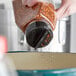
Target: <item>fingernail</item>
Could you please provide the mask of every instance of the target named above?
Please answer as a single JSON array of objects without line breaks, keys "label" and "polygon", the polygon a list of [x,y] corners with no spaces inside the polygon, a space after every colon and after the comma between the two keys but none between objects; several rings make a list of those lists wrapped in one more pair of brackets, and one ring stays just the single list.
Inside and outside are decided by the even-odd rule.
[{"label": "fingernail", "polygon": [[27,4],[27,0],[22,0],[22,4],[25,5]]},{"label": "fingernail", "polygon": [[40,1],[38,0],[28,0],[27,2],[28,6],[32,6],[36,4],[36,3]]},{"label": "fingernail", "polygon": [[28,6],[32,6],[32,4],[31,0],[27,0],[27,4]]}]

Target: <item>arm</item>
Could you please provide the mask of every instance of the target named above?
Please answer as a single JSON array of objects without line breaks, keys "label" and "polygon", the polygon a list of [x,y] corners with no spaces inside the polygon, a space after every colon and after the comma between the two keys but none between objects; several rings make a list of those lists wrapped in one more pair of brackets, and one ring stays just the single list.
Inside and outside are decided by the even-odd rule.
[{"label": "arm", "polygon": [[[70,15],[74,13],[76,13],[76,0],[62,0],[62,3],[60,8],[56,10],[57,21],[58,20],[62,18]],[[38,2],[42,1],[44,0],[22,0],[23,4],[25,5],[32,6]]]}]

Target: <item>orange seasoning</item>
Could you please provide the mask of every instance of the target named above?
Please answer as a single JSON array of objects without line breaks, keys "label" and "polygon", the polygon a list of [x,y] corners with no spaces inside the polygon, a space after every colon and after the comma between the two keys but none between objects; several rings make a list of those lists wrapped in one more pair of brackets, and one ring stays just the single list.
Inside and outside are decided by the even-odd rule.
[{"label": "orange seasoning", "polygon": [[55,13],[54,6],[50,3],[42,3],[42,5],[39,13],[40,17],[41,17],[47,21],[51,26],[52,30],[56,29],[55,28],[56,22]]}]

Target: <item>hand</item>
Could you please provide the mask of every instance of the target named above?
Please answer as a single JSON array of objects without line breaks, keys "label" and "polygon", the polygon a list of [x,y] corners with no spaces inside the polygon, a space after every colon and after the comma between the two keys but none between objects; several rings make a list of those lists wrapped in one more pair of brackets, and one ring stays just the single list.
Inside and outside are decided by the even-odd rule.
[{"label": "hand", "polygon": [[[62,3],[60,8],[56,10],[56,17],[57,17],[57,20],[61,19],[62,18],[70,15],[74,13],[76,13],[76,0],[62,0]],[[43,0],[22,0],[22,1],[24,5],[32,6],[38,2],[43,1]],[[44,0],[44,1],[46,1]]]},{"label": "hand", "polygon": [[56,10],[57,21],[58,20],[62,18],[73,14],[74,13],[76,13],[76,0],[62,0],[62,3],[60,8]]},{"label": "hand", "polygon": [[0,52],[1,54],[7,52],[7,41],[5,37],[0,36]]}]

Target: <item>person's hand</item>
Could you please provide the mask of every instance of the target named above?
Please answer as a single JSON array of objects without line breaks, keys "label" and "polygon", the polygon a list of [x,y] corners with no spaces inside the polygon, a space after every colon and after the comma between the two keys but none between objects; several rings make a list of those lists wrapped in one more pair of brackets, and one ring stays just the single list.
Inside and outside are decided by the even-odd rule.
[{"label": "person's hand", "polygon": [[62,3],[60,8],[56,10],[57,21],[58,20],[62,18],[73,14],[74,13],[76,13],[76,0],[62,0]]},{"label": "person's hand", "polygon": [[[74,13],[76,13],[76,0],[62,0],[62,3],[60,8],[56,10],[56,14],[57,20],[61,19],[62,18],[70,15]],[[32,6],[36,4],[36,3],[42,1],[46,1],[44,0],[22,0],[22,3],[25,5]]]},{"label": "person's hand", "polygon": [[5,37],[1,36],[0,37],[0,54],[7,52],[7,41]]},{"label": "person's hand", "polygon": [[[62,3],[60,8],[56,10],[56,14],[57,20],[61,19],[62,18],[70,15],[74,13],[76,13],[76,0],[62,0]],[[24,5],[32,6],[38,2],[42,0],[22,0]]]}]

